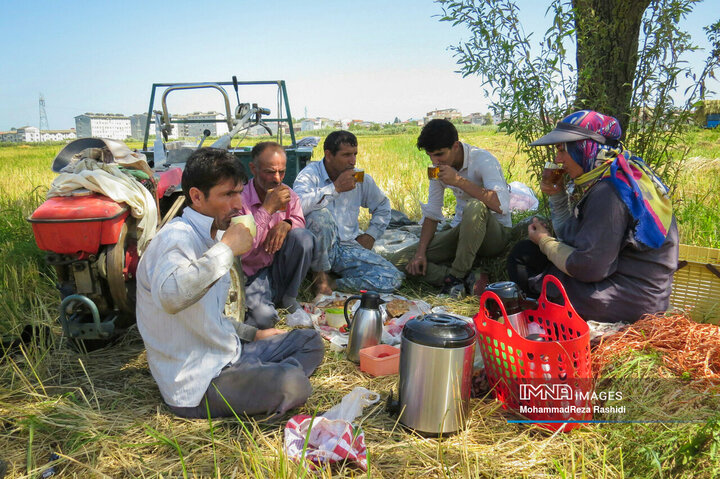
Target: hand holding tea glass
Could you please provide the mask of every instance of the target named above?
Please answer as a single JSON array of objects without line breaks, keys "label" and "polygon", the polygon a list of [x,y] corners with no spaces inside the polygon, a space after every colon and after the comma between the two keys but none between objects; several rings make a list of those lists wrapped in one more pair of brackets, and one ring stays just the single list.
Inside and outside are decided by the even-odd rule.
[{"label": "hand holding tea glass", "polygon": [[286,211],[287,206],[291,198],[290,193],[290,189],[286,184],[282,184],[277,187],[267,190],[266,199],[265,197],[264,205],[270,214],[273,214],[278,211]]},{"label": "hand holding tea glass", "polygon": [[353,172],[353,176],[355,180],[356,183],[362,183],[364,180],[364,170],[362,169],[355,168]]},{"label": "hand holding tea glass", "polygon": [[247,252],[252,248],[255,231],[255,223],[252,215],[242,215],[231,218],[231,223],[223,235],[221,241],[230,247],[234,256],[238,256]]},{"label": "hand holding tea glass", "polygon": [[563,171],[562,166],[553,162],[546,162],[542,172],[542,175],[540,184],[540,188],[542,192],[548,195],[553,195],[562,192],[564,169]]},{"label": "hand holding tea glass", "polygon": [[446,185],[453,186],[457,186],[462,178],[458,173],[456,169],[449,165],[438,165],[438,174],[437,179]]},{"label": "hand holding tea glass", "polygon": [[355,169],[346,169],[338,176],[334,182],[335,188],[338,193],[349,191],[354,189],[357,182],[355,178]]}]

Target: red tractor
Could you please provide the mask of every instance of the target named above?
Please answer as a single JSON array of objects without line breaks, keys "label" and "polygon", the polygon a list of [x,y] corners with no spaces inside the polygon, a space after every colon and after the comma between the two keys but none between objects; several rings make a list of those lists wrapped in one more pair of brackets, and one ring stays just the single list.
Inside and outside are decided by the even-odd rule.
[{"label": "red tractor", "polygon": [[[58,173],[68,173],[78,161],[92,161],[120,167],[122,173],[147,191],[148,206],[143,215],[157,215],[150,221],[143,221],[144,216],[133,215],[132,203],[112,199],[102,188],[75,188],[58,196],[49,197],[29,218],[39,248],[47,252],[46,261],[55,268],[58,289],[62,298],[59,317],[65,336],[82,349],[93,349],[107,344],[135,322],[135,272],[139,261],[138,240],[160,228],[182,210],[184,199],[180,185],[183,167],[188,157],[211,133],[206,129],[197,145],[168,141],[174,126],[184,120],[174,120],[167,111],[166,97],[171,91],[209,88],[221,91],[226,108],[225,118],[216,121],[228,124],[227,132],[215,141],[211,146],[230,150],[246,168],[250,158],[250,148],[230,148],[232,138],[239,132],[259,127],[272,132],[265,122],[272,122],[288,125],[293,143],[286,148],[288,159],[286,182],[291,184],[300,169],[306,165],[312,153],[312,148],[297,147],[284,82],[237,82],[233,76],[233,82],[182,84],[154,84],[148,113],[143,150],[132,153],[133,167],[127,167],[127,155],[121,159],[115,155],[130,152],[121,142],[98,138],[80,138],[64,147],[53,161],[52,170]],[[271,112],[254,104],[240,103],[237,85],[275,85],[284,101],[279,103],[275,118],[263,121],[262,116]],[[237,300],[243,279],[239,263],[231,272],[233,283],[226,310],[229,315],[241,318]],[[234,115],[230,110],[228,94],[224,87],[232,83],[239,100]],[[156,89],[165,88],[162,98],[162,112],[153,110]],[[156,136],[154,148],[147,148],[151,122],[155,124]]]}]

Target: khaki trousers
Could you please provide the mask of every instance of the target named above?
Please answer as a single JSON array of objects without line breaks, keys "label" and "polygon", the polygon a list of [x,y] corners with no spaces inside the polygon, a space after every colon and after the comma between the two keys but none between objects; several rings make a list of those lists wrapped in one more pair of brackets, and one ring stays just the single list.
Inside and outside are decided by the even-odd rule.
[{"label": "khaki trousers", "polygon": [[[435,234],[427,249],[426,256],[428,261],[426,274],[417,278],[436,286],[442,285],[445,277],[452,275],[459,279],[464,279],[478,262],[479,258],[498,255],[504,250],[510,238],[511,229],[500,224],[491,213],[485,204],[478,200],[473,199],[468,202],[464,208],[461,222],[453,228]],[[405,266],[414,256],[417,250],[416,244],[385,256],[391,262],[401,271],[405,271]]]}]

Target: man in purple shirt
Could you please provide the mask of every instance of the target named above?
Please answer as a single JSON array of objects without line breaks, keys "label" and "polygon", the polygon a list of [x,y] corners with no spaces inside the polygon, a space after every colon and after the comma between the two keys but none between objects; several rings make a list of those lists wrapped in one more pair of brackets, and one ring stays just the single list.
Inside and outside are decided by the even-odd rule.
[{"label": "man in purple shirt", "polygon": [[274,142],[269,141],[258,143],[252,150],[250,168],[253,176],[242,193],[242,213],[253,215],[256,225],[257,233],[251,250],[242,256],[243,271],[247,277],[245,292],[248,311],[245,323],[261,329],[272,328],[279,319],[276,307],[293,312],[299,307],[296,299],[301,282],[306,275],[311,264],[317,256],[317,246],[314,235],[305,228],[305,221],[298,196],[292,189],[282,183],[286,169],[286,155],[282,146]]}]

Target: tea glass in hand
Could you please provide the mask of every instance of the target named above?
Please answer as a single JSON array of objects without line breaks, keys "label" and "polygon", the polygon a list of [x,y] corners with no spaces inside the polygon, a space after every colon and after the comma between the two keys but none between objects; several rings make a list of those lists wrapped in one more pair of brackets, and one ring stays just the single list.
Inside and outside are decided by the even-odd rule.
[{"label": "tea glass in hand", "polygon": [[[284,212],[287,211],[287,203],[285,203],[276,211],[280,212]],[[276,188],[272,188],[267,190],[267,193],[269,193],[273,192]],[[285,186],[283,185],[282,185],[277,188],[282,188]]]},{"label": "tea glass in hand", "polygon": [[354,177],[356,183],[362,183],[364,180],[364,170],[362,169],[355,169],[353,173],[353,177]]},{"label": "tea glass in hand", "polygon": [[439,175],[439,166],[432,165],[428,167],[428,179],[431,180],[437,180]]},{"label": "tea glass in hand", "polygon": [[255,238],[256,234],[257,234],[256,229],[256,224],[254,218],[252,214],[248,214],[242,215],[235,216],[231,218],[231,224],[240,223],[247,227],[252,237]]},{"label": "tea glass in hand", "polygon": [[553,162],[546,162],[546,163],[542,172],[541,183],[542,186],[548,187],[558,191],[561,185],[564,172],[561,165],[557,164]]}]

